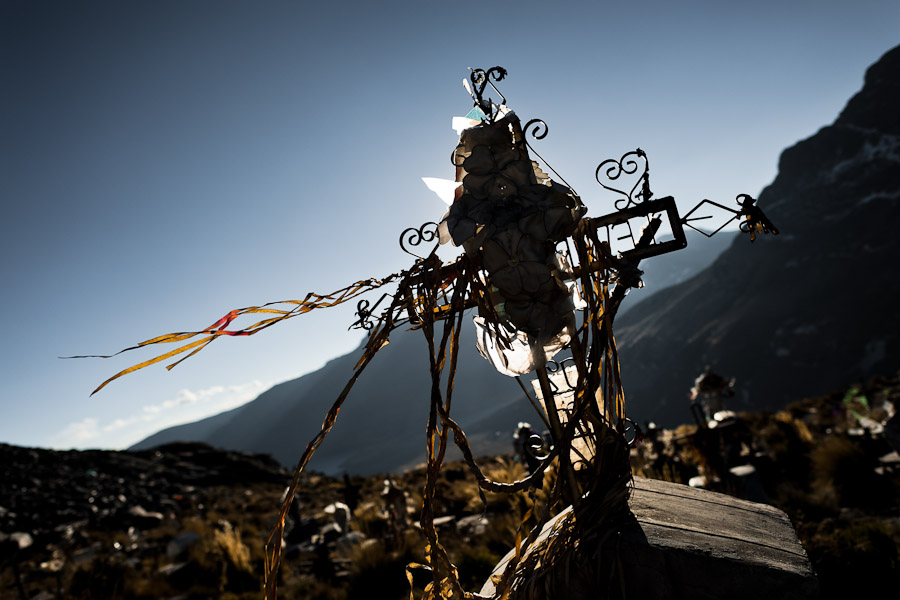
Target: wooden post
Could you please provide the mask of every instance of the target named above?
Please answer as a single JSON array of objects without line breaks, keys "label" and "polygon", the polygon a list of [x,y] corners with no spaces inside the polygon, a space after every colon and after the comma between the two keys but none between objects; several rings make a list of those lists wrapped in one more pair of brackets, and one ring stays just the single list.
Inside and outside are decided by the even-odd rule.
[{"label": "wooden post", "polygon": [[[762,598],[792,598],[810,600],[818,597],[818,583],[808,558],[786,514],[776,508],[674,483],[637,478],[629,505],[636,518],[616,524],[617,534],[608,537],[608,556],[620,559],[625,597],[646,600],[663,600],[671,598],[754,600]],[[577,569],[561,572],[570,563],[564,563],[559,569],[559,580],[568,582],[566,590],[546,590],[537,585],[533,598],[540,600],[555,597],[580,598],[608,597],[609,581],[604,579],[599,586],[587,581]],[[524,555],[541,551],[548,539],[562,533],[555,526],[572,512],[567,509],[546,524],[534,544],[522,550]],[[516,552],[514,548],[496,566],[492,575],[499,575]],[[480,591],[481,595],[489,597],[495,592],[495,582],[489,578]],[[579,540],[583,552],[600,549],[585,540]]]}]

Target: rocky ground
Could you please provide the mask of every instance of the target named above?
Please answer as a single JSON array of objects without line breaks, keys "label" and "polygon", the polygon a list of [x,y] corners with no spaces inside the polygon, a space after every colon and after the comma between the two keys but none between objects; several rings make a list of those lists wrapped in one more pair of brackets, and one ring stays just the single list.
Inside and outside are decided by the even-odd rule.
[{"label": "rocky ground", "polygon": [[[177,579],[192,546],[213,545],[226,538],[240,545],[242,531],[255,536],[267,527],[268,514],[284,486],[287,474],[272,458],[216,450],[199,444],[176,444],[143,452],[76,451],[60,452],[0,445],[0,535],[3,567],[0,594],[4,598],[44,598],[61,597],[90,598],[174,596],[180,585],[168,586],[167,581]],[[216,589],[215,574],[196,579],[201,588]],[[203,550],[224,559],[227,552],[227,544]],[[241,516],[241,522],[233,526],[225,517]],[[249,589],[256,589],[255,578],[248,576]]]},{"label": "rocky ground", "polygon": [[[701,423],[653,433],[631,453],[634,474],[699,486],[779,507],[788,514],[819,578],[823,598],[849,598],[864,590],[888,589],[900,577],[900,456],[897,452],[900,416],[885,426],[900,405],[900,377],[878,378],[823,396],[796,401],[777,413],[759,412],[727,416],[710,429]],[[894,435],[893,446],[887,439]]]},{"label": "rocky ground", "polygon": [[[216,450],[201,444],[174,444],[139,452],[76,451],[60,452],[0,445],[0,598],[49,600],[53,598],[261,598],[264,541],[277,512],[289,474],[269,457]],[[634,472],[641,475],[698,485],[778,506],[789,513],[819,576],[824,598],[835,598],[895,581],[900,573],[900,459],[886,441],[883,427],[900,395],[900,378],[882,378],[828,395],[796,403],[777,413],[746,413],[722,419],[711,429],[702,421],[673,430],[646,430],[647,436],[632,452]],[[385,489],[385,476],[336,479],[310,473],[302,483],[299,510],[291,513],[280,591],[284,598],[408,598],[405,565],[422,560],[422,537],[415,525],[425,473],[419,468],[392,477],[395,489]],[[440,534],[469,588],[477,590],[496,561],[514,544],[516,531],[528,506],[525,496],[488,496],[485,506],[463,464],[446,465],[438,487]],[[497,479],[511,480],[525,474],[522,465],[512,456],[484,459],[484,470]]]},{"label": "rocky ground", "polygon": [[[177,443],[139,452],[81,451],[61,452],[0,444],[0,599],[84,598],[126,599],[260,598],[264,567],[264,542],[273,523],[290,474],[269,457],[217,450],[205,445]],[[307,475],[288,523],[286,554],[279,591],[285,598],[319,598],[372,597],[371,589],[381,590],[381,597],[409,597],[405,565],[422,561],[423,538],[414,525],[425,472],[414,470],[393,478],[396,489],[385,498],[385,477],[335,479],[312,473]],[[460,564],[470,573],[469,585],[479,584],[512,542],[522,509],[513,507],[517,499],[489,499],[488,513],[483,511],[475,485],[460,464],[448,465],[442,475],[441,527]],[[486,471],[498,478],[520,478],[525,472],[511,457],[486,460]],[[339,519],[343,502],[354,508],[349,524]]]}]

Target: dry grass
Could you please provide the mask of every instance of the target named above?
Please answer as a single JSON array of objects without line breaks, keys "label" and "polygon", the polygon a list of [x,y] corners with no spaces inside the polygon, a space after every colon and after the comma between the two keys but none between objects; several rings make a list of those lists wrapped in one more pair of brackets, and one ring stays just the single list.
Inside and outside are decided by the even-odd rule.
[{"label": "dry grass", "polygon": [[[771,501],[789,514],[822,582],[823,599],[857,594],[860,588],[894,585],[900,569],[900,479],[895,475],[875,475],[873,457],[879,454],[874,442],[845,434],[853,424],[843,409],[843,392],[830,396],[802,401],[776,414],[750,413],[740,415],[751,434],[745,444],[748,458],[759,453],[757,468]],[[146,600],[172,597],[245,599],[261,597],[263,565],[262,543],[271,525],[283,487],[263,484],[247,488],[221,487],[198,491],[195,503],[159,526],[139,533],[138,548],[130,549],[135,540],[123,531],[85,531],[86,538],[57,544],[52,555],[36,553],[22,558],[21,566],[28,598],[43,590],[56,591],[57,575],[40,569],[39,564],[58,555],[67,563],[58,576],[63,597],[77,600],[93,598]],[[332,600],[374,597],[409,598],[406,565],[423,559],[424,536],[413,526],[395,543],[387,544],[390,525],[383,513],[382,477],[352,478],[363,496],[350,525],[369,539],[362,544],[331,553],[339,574],[329,579],[314,576],[311,555],[287,554],[280,575],[280,598]],[[458,567],[464,589],[477,592],[498,560],[515,544],[516,536],[536,524],[533,517],[525,524],[522,519],[534,502],[543,503],[556,474],[547,472],[543,489],[511,495],[486,493],[486,503],[481,501],[476,484],[464,463],[449,463],[439,475],[436,516],[484,515],[484,530],[477,535],[448,523],[438,530],[441,541]],[[646,453],[647,445],[632,454],[634,474],[683,483],[704,464],[703,449],[692,443],[695,426],[683,426],[674,431],[660,432],[661,445]],[[311,474],[298,491],[303,516],[325,520],[322,510],[327,504],[343,499],[341,480]],[[514,481],[526,475],[522,465],[509,457],[479,460],[486,475],[498,481]],[[410,493],[410,506],[420,507],[425,472],[419,469],[395,478]],[[188,530],[200,537],[185,556],[170,560],[165,554],[166,543]],[[900,378],[889,388],[865,388],[874,418],[882,401],[900,395]],[[17,598],[11,564],[0,565],[0,597]],[[73,554],[95,543],[92,554],[75,567]],[[429,579],[425,572],[414,572],[415,589],[420,592]],[[177,561],[186,563],[168,576],[159,569]]]}]

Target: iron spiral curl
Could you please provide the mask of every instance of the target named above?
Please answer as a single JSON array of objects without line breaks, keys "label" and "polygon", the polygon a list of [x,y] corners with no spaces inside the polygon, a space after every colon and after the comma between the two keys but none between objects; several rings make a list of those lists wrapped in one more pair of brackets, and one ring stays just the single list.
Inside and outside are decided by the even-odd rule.
[{"label": "iron spiral curl", "polygon": [[523,126],[523,131],[526,135],[530,134],[537,140],[542,140],[547,136],[549,129],[545,121],[541,119],[531,119]]},{"label": "iron spiral curl", "polygon": [[532,433],[528,438],[527,442],[524,447],[526,452],[531,456],[540,461],[545,461],[550,457],[550,453],[547,449],[545,439],[540,435],[536,433]]},{"label": "iron spiral curl", "polygon": [[472,93],[476,104],[491,121],[494,117],[490,99],[484,100],[483,95],[486,88],[489,84],[500,96],[501,100],[500,104],[505,105],[506,100],[502,93],[495,87],[491,81],[492,79],[499,82],[505,78],[507,74],[507,70],[499,66],[495,66],[486,71],[482,69],[473,69],[470,78],[472,85]]},{"label": "iron spiral curl", "polygon": [[399,243],[402,250],[408,254],[421,259],[426,258],[407,249],[407,245],[412,246],[418,246],[423,243],[427,243],[432,242],[438,239],[438,231],[439,225],[434,222],[426,222],[417,228],[413,227],[408,228],[403,231],[400,236]]},{"label": "iron spiral curl", "polygon": [[751,233],[755,226],[755,223],[748,219],[746,220],[740,220],[742,216],[750,214],[750,210],[754,205],[756,201],[752,196],[743,193],[736,195],[735,202],[740,208],[735,219],[739,220],[738,228],[743,233]]},{"label": "iron spiral curl", "polygon": [[644,434],[639,425],[631,419],[625,417],[620,423],[620,432],[625,439],[626,444],[630,447],[634,447],[643,440]]},{"label": "iron spiral curl", "polygon": [[394,297],[389,294],[383,294],[375,304],[370,307],[370,302],[365,299],[361,299],[357,305],[357,309],[355,313],[358,318],[348,329],[362,329],[366,331],[371,331],[379,321],[372,316],[384,299],[388,297]]},{"label": "iron spiral curl", "polygon": [[372,315],[374,308],[370,308],[369,300],[363,299],[358,302],[356,314],[358,316],[358,320],[351,325],[348,329],[363,329],[370,332],[373,329],[375,324]]},{"label": "iron spiral curl", "polygon": [[569,380],[569,376],[566,370],[567,367],[577,365],[573,357],[567,357],[560,361],[552,360],[548,360],[546,364],[547,372],[552,375],[558,372],[562,372],[567,389],[561,391],[552,379],[550,381],[551,387],[554,393],[563,393],[575,390],[577,386],[577,374],[575,382]]},{"label": "iron spiral curl", "polygon": [[[595,172],[595,178],[602,188],[621,194],[622,198],[615,200],[615,209],[621,210],[634,206],[649,199],[652,195],[649,186],[649,161],[644,151],[639,148],[634,151],[627,152],[619,159],[608,159],[600,163]],[[641,158],[643,162],[643,170],[629,191],[625,191],[608,184],[617,180],[621,177],[638,173]]]}]

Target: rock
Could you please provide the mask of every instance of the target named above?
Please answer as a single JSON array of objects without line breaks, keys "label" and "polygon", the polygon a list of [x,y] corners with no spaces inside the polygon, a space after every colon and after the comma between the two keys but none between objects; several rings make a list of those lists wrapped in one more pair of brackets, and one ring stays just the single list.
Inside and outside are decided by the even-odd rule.
[{"label": "rock", "polygon": [[732,467],[729,471],[737,482],[739,487],[737,495],[739,497],[753,502],[764,503],[768,503],[768,497],[765,492],[762,480],[758,472],[754,466],[749,464]]},{"label": "rock", "polygon": [[127,512],[136,527],[143,529],[156,527],[160,525],[164,518],[163,513],[146,511],[141,505],[130,507]]},{"label": "rock", "polygon": [[489,521],[486,516],[478,514],[479,515],[470,515],[459,519],[456,524],[458,531],[468,536],[478,536],[484,534]]},{"label": "rock", "polygon": [[45,561],[40,563],[40,568],[46,571],[55,573],[61,571],[65,564],[63,560],[56,558],[49,561]]},{"label": "rock", "polygon": [[73,562],[76,566],[80,564],[87,564],[94,560],[98,548],[98,544],[93,544],[89,547],[76,550],[73,554]]},{"label": "rock", "polygon": [[335,549],[341,553],[347,553],[357,546],[361,545],[366,540],[366,536],[362,533],[358,531],[351,531],[338,538],[335,542]]},{"label": "rock", "polygon": [[440,517],[433,519],[433,526],[438,527],[451,524],[455,521],[456,517],[453,515],[449,515]]},{"label": "rock", "polygon": [[185,561],[180,563],[173,563],[164,565],[159,568],[157,572],[160,574],[168,577],[176,573],[180,570],[184,568],[187,564]]},{"label": "rock", "polygon": [[198,534],[192,531],[188,531],[177,536],[168,543],[166,549],[166,554],[168,558],[173,559],[179,558],[186,554],[190,547],[200,539]]},{"label": "rock", "polygon": [[33,539],[32,535],[26,532],[14,532],[8,536],[9,540],[17,544],[19,550],[23,550],[33,545]]}]

